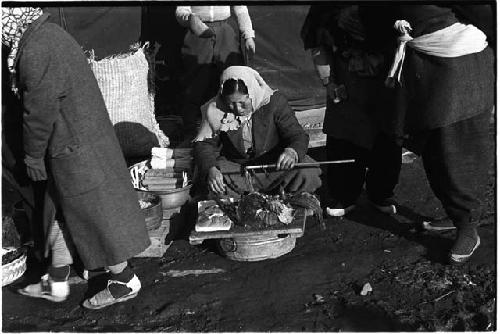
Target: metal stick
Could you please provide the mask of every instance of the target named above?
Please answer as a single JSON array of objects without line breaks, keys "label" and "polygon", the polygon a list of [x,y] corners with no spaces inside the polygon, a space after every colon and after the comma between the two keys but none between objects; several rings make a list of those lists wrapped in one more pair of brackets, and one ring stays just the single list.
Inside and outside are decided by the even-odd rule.
[{"label": "metal stick", "polygon": [[[351,163],[355,162],[355,159],[349,159],[345,160],[341,160],[325,161],[310,163],[297,163],[293,166],[295,167],[310,167],[322,165],[333,164]],[[246,166],[244,167],[246,170],[259,169],[272,168],[276,168],[278,164],[268,164],[264,165]]]}]

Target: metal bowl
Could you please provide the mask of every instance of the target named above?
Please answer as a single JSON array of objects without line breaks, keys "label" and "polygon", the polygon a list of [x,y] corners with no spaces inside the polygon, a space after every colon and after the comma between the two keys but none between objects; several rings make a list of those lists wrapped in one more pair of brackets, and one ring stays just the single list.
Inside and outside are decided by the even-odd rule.
[{"label": "metal bowl", "polygon": [[180,207],[186,203],[190,198],[190,190],[193,184],[189,184],[183,188],[161,191],[156,191],[138,190],[138,192],[142,192],[156,195],[160,197],[162,205],[163,210],[173,209]]}]

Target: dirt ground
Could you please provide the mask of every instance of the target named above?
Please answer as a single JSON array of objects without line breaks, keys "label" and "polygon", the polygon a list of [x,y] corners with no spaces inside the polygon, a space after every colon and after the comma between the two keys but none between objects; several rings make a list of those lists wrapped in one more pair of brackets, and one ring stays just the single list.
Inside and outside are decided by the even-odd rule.
[{"label": "dirt ground", "polygon": [[[454,232],[432,233],[420,231],[419,224],[423,216],[443,215],[439,203],[430,190],[419,158],[413,164],[404,164],[397,192],[399,214],[392,217],[374,211],[362,196],[357,210],[344,219],[327,219],[327,231],[321,230],[318,223],[310,216],[307,221],[305,235],[297,240],[295,250],[279,258],[257,262],[237,262],[226,259],[217,253],[211,245],[191,246],[186,238],[175,240],[162,258],[135,259],[130,262],[142,280],[143,288],[137,298],[99,311],[87,311],[80,306],[82,300],[105,281],[104,275],[95,277],[87,286],[85,281],[73,279],[71,297],[60,305],[15,294],[16,284],[4,287],[2,298],[3,332],[46,331],[112,332],[151,331],[158,332],[195,331],[433,331],[496,330],[496,196],[495,163],[491,164],[489,185],[483,215],[483,224],[479,229],[481,246],[468,264],[460,266],[446,265],[446,254],[453,241]],[[373,291],[364,296],[359,293],[367,282]],[[204,274],[195,275],[186,270],[206,270]],[[494,135],[490,154],[494,157]],[[323,155],[321,149],[316,149],[315,155]],[[187,274],[179,277],[175,273]]]}]

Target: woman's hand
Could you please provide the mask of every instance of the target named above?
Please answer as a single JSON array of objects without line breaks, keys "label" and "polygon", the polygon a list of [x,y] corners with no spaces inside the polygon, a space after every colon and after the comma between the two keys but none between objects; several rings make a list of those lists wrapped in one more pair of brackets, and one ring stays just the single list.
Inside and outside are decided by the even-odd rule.
[{"label": "woman's hand", "polygon": [[298,160],[298,156],[296,151],[292,148],[285,148],[283,152],[278,159],[277,166],[276,170],[284,170],[293,168],[295,164]]},{"label": "woman's hand", "polygon": [[214,166],[209,169],[207,179],[209,190],[217,194],[224,194],[225,190],[225,186],[222,173],[220,171],[217,167]]},{"label": "woman's hand", "polygon": [[245,41],[245,48],[247,53],[249,57],[253,57],[255,53],[255,43],[254,38],[247,38]]}]

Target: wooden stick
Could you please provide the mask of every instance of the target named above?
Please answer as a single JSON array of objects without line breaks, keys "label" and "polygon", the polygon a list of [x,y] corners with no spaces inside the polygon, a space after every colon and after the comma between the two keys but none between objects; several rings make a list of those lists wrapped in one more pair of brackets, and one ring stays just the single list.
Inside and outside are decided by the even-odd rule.
[{"label": "wooden stick", "polygon": [[[342,160],[324,161],[320,161],[312,163],[297,163],[293,166],[295,167],[310,167],[322,165],[333,164],[351,163],[355,162],[355,159],[348,159],[346,160]],[[269,164],[265,165],[245,166],[244,168],[248,170],[256,169],[275,168],[277,167],[277,164]]]}]

